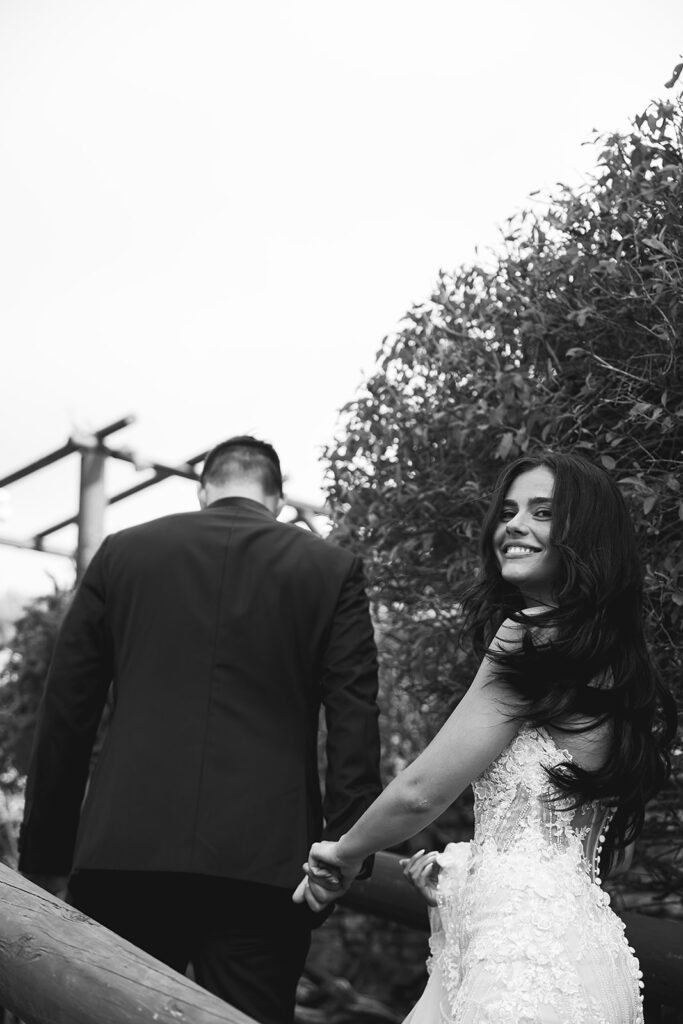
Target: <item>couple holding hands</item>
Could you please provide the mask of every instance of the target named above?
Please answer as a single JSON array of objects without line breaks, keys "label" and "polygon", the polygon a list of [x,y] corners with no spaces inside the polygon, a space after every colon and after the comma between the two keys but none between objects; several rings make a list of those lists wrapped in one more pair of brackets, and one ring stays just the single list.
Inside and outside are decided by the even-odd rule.
[{"label": "couple holding hands", "polygon": [[[376,654],[360,559],[277,517],[283,500],[279,457],[267,443],[243,435],[221,443],[208,454],[199,486],[200,511],[168,516],[106,537],[83,578],[61,629],[39,714],[20,839],[20,871],[182,973],[191,962],[197,982],[264,1024],[292,1024],[297,983],[309,949],[311,931],[356,878],[370,873],[373,854],[421,832],[472,783],[475,796],[475,838],[406,861],[406,872],[431,904],[430,975],[424,994],[408,1018],[413,1024],[641,1024],[640,969],[599,878],[640,830],[644,802],[665,782],[675,725],[674,703],[657,678],[643,638],[642,581],[634,531],[620,492],[607,473],[580,456],[551,453],[519,459],[501,473],[482,527],[482,571],[461,600],[466,631],[481,654],[481,665],[462,700],[425,751],[381,792],[379,769]],[[320,704],[325,711],[327,763],[323,797],[317,777],[317,741]],[[112,712],[94,766],[90,759],[109,693]]]}]

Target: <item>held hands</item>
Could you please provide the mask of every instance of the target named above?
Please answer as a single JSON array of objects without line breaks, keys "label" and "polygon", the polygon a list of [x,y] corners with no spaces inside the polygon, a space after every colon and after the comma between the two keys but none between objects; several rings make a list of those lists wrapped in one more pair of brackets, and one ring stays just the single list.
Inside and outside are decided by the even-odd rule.
[{"label": "held hands", "polygon": [[440,867],[436,859],[439,854],[435,851],[427,852],[420,850],[409,858],[403,859],[399,862],[403,869],[405,875],[423,897],[429,906],[437,906],[436,889]]},{"label": "held hands", "polygon": [[303,865],[305,875],[292,896],[293,901],[299,903],[305,902],[314,912],[319,912],[346,892],[361,869],[362,861],[351,861],[342,857],[338,850],[339,842],[323,841],[312,845],[307,863]]}]

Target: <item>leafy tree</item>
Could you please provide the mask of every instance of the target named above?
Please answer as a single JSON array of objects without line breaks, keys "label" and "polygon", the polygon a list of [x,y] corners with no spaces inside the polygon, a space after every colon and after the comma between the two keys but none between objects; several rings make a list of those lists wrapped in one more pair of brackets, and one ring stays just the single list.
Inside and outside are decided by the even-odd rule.
[{"label": "leafy tree", "polygon": [[[476,538],[492,483],[502,465],[520,454],[550,448],[582,452],[614,473],[632,509],[645,565],[649,639],[664,679],[681,696],[683,601],[683,492],[680,475],[683,451],[683,101],[680,93],[673,100],[653,102],[626,133],[596,136],[597,169],[579,189],[560,184],[554,194],[507,221],[499,254],[440,276],[429,300],[410,309],[396,334],[383,341],[375,371],[356,399],[344,409],[340,436],[326,451],[330,502],[335,512],[337,538],[365,557],[372,596],[383,623],[383,661],[397,693],[412,692],[421,703],[429,700],[441,720],[471,679],[475,666],[458,647],[458,609],[454,590],[477,570]],[[671,794],[650,810],[650,853],[660,841],[681,849],[683,821]],[[683,882],[669,850],[664,891]]]},{"label": "leafy tree", "polygon": [[0,825],[0,858],[14,863],[16,856],[15,836],[21,807],[21,796],[31,750],[37,711],[58,630],[69,600],[69,592],[56,587],[51,594],[33,600],[25,609],[4,645],[4,660],[0,669]]},{"label": "leafy tree", "polygon": [[0,672],[0,777],[5,787],[17,786],[27,771],[37,711],[58,631],[70,598],[70,592],[56,587],[50,595],[37,598],[27,605],[22,616],[16,621],[14,634],[8,641],[6,647],[7,658]]}]

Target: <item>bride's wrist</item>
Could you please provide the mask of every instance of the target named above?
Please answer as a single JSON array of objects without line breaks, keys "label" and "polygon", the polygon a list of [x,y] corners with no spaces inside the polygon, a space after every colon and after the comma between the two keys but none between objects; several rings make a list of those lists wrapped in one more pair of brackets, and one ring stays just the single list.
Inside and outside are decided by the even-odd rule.
[{"label": "bride's wrist", "polygon": [[353,852],[353,841],[350,842],[347,834],[343,834],[337,841],[337,855],[344,866],[348,866],[350,870],[358,869],[365,859],[363,855]]}]

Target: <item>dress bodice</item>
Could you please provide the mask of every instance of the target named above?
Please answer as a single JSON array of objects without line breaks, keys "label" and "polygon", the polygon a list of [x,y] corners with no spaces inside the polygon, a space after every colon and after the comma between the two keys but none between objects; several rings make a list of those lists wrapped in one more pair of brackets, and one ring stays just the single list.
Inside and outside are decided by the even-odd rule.
[{"label": "dress bodice", "polygon": [[558,746],[547,731],[541,728],[525,726],[501,754],[473,784],[475,799],[475,844],[494,847],[500,854],[512,849],[525,849],[537,857],[544,858],[560,855],[582,864],[594,881],[599,881],[598,865],[600,852],[612,811],[598,802],[584,805],[577,810],[567,807],[568,797],[557,790],[545,769],[572,761],[571,754]]}]

